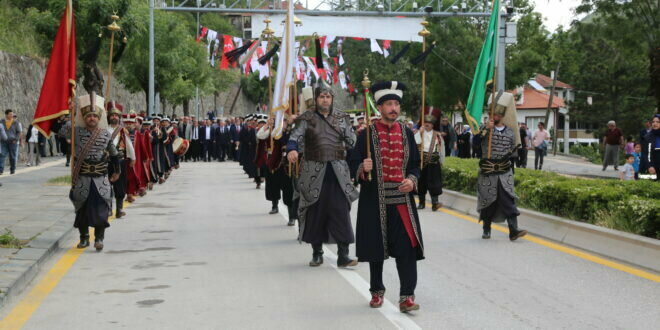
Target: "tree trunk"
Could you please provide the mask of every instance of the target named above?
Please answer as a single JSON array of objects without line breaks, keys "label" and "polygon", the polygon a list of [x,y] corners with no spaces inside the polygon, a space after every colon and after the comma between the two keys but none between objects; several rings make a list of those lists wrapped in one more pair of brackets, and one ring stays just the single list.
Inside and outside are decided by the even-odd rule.
[{"label": "tree trunk", "polygon": [[190,102],[191,101],[187,100],[182,103],[183,111],[184,116],[189,116],[190,114],[189,106]]},{"label": "tree trunk", "polygon": [[656,103],[656,113],[660,113],[660,47],[655,47],[655,49],[652,49],[649,55],[650,59],[650,93],[655,97]]}]

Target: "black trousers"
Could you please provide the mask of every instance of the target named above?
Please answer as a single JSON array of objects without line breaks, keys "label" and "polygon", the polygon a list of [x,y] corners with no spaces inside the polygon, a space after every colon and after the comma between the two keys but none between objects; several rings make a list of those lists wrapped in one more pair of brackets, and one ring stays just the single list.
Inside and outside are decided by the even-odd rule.
[{"label": "black trousers", "polygon": [[543,163],[544,153],[544,149],[536,147],[535,149],[534,147],[535,155],[535,169],[542,169]]},{"label": "black trousers", "polygon": [[217,159],[220,161],[224,161],[226,156],[226,151],[225,144],[218,141],[217,143],[216,141],[216,149]]},{"label": "black trousers", "polygon": [[516,160],[516,166],[520,168],[526,168],[527,164],[527,162],[528,150],[524,148],[520,148],[519,150],[518,148],[518,156]]},{"label": "black trousers", "polygon": [[420,202],[425,200],[427,192],[429,192],[433,200],[437,200],[437,196],[442,195],[442,175],[441,168],[439,164],[425,164],[425,167],[421,170],[421,175],[418,181],[418,193],[420,200]]},{"label": "black trousers", "polygon": [[[396,258],[396,265],[400,283],[400,296],[409,296],[414,295],[417,283],[417,262],[415,252],[415,250],[411,248],[411,255],[407,257],[402,257]],[[381,291],[385,291],[382,275],[383,271],[384,261],[377,262],[369,262],[370,272],[370,291],[374,292]]]},{"label": "black trousers", "polygon": [[210,140],[202,140],[201,143],[202,149],[201,147],[202,152],[200,158],[204,160],[205,161],[209,161],[213,154],[212,146],[213,148],[213,142]]}]

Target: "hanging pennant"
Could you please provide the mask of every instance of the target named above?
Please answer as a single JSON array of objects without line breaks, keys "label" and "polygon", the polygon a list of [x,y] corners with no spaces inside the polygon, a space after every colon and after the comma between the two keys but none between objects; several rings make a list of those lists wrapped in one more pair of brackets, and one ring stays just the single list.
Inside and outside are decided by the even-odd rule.
[{"label": "hanging pennant", "polygon": [[383,43],[383,54],[385,58],[389,57],[390,53],[389,54],[389,50],[391,47],[391,41],[389,40],[384,40]]},{"label": "hanging pennant", "polygon": [[339,81],[342,88],[342,89],[346,90],[348,87],[346,79],[346,75],[345,75],[344,71],[340,71],[338,75]]},{"label": "hanging pennant", "polygon": [[226,70],[229,68],[230,62],[226,55],[229,52],[234,49],[234,45],[232,36],[227,35],[223,35],[223,54],[221,60],[220,69],[222,70]]},{"label": "hanging pennant", "polygon": [[267,63],[277,52],[279,48],[279,43],[275,43],[273,47],[262,57],[258,59],[259,63],[263,65]]},{"label": "hanging pennant", "polygon": [[195,41],[199,43],[201,39],[205,37],[208,31],[208,28],[202,26],[201,28],[200,26],[200,30]]},{"label": "hanging pennant", "polygon": [[382,56],[383,52],[376,39],[370,39],[370,44],[371,52],[375,52],[381,54]]},{"label": "hanging pennant", "polygon": [[410,42],[403,46],[405,47],[391,59],[391,63],[394,64],[402,57],[408,52],[411,46],[411,44]]},{"label": "hanging pennant", "polygon": [[435,42],[433,42],[429,47],[428,49],[411,60],[411,62],[413,65],[417,65],[424,62],[430,53],[435,47]]}]

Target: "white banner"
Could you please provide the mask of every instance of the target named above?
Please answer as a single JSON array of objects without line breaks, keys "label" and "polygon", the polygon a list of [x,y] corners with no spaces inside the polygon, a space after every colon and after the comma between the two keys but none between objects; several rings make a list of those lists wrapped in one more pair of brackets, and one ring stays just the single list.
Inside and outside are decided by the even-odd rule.
[{"label": "white banner", "polygon": [[[300,36],[310,36],[316,33],[320,36],[334,36],[368,38],[382,40],[405,41],[410,41],[421,42],[422,38],[417,34],[421,29],[421,24],[422,18],[398,17],[354,17],[332,16],[316,16],[301,15],[297,16],[302,20],[302,26],[295,27],[295,35]],[[268,17],[274,22],[270,27],[275,31],[275,35],[279,36],[284,33],[284,23],[285,15],[273,15]],[[263,22],[266,19],[267,15],[256,14],[252,16],[252,30],[255,35],[264,30],[266,26]]]},{"label": "white banner", "polygon": [[294,78],[294,67],[296,66],[297,56],[295,47],[294,16],[293,1],[288,1],[288,12],[284,27],[284,33],[275,35],[283,35],[281,45],[273,96],[271,114],[275,115],[274,126],[272,132],[273,136],[278,139],[282,136],[284,116],[286,112],[290,107],[290,89],[296,81]]}]

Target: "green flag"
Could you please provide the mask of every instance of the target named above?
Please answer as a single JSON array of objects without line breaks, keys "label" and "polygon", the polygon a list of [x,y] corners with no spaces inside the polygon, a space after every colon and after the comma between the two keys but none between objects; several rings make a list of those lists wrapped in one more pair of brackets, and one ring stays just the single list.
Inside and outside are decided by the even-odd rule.
[{"label": "green flag", "polygon": [[476,68],[465,112],[465,116],[474,133],[479,132],[479,127],[482,116],[487,86],[493,79],[495,65],[497,52],[499,23],[499,0],[495,0],[493,7],[493,11],[490,18],[488,28]]}]

